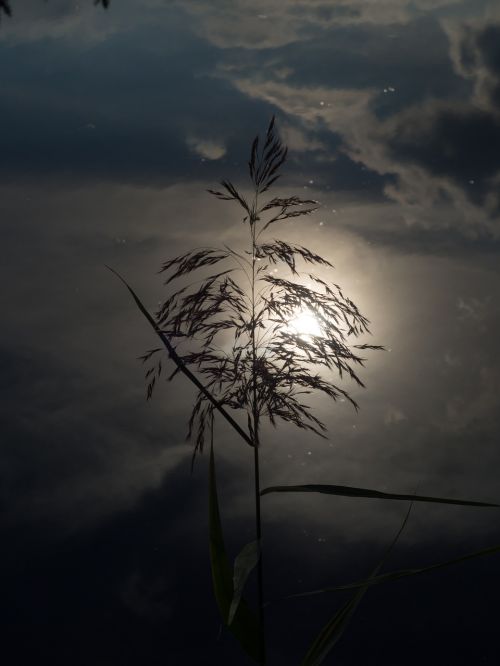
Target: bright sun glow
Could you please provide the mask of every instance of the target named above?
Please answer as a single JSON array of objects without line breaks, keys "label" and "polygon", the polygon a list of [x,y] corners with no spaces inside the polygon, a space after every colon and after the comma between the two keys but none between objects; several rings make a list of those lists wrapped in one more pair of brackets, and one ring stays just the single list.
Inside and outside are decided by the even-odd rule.
[{"label": "bright sun glow", "polygon": [[307,311],[302,311],[295,317],[288,322],[288,329],[291,333],[298,334],[303,340],[307,340],[314,336],[322,336],[322,332],[317,320],[311,312]]}]

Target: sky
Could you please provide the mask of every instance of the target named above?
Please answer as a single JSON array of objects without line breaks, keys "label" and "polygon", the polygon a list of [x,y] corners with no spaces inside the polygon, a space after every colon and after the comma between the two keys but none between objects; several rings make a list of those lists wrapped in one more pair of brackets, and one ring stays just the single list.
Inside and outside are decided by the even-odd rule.
[{"label": "sky", "polygon": [[[112,0],[107,10],[89,0],[11,0],[12,17],[0,11],[0,197],[1,249],[0,406],[2,433],[0,452],[1,614],[11,666],[30,664],[89,666],[249,664],[230,634],[222,631],[212,591],[208,553],[208,455],[201,455],[190,473],[193,444],[185,439],[194,390],[182,376],[159,384],[151,401],[145,401],[144,368],[136,358],[157,344],[153,333],[107,265],[124,275],[152,311],[169,294],[157,272],[165,260],[200,245],[243,243],[245,230],[237,208],[205,192],[226,177],[249,192],[247,162],[253,136],[264,133],[272,115],[290,154],[273,193],[317,199],[318,211],[281,226],[279,236],[327,256],[336,268],[329,275],[371,320],[371,343],[384,345],[387,351],[370,353],[361,374],[366,389],[346,384],[361,410],[312,398],[315,412],[328,426],[327,441],[285,425],[262,430],[262,485],[330,483],[499,503],[500,390],[500,9],[494,0],[233,0]],[[399,666],[492,665],[500,663],[497,632],[499,556],[491,556],[371,590],[326,664]],[[262,497],[266,599],[362,579],[372,568],[404,519],[407,503],[289,494]],[[500,543],[497,510],[418,504],[388,564],[389,569],[424,566]],[[252,451],[218,422],[216,459],[222,518],[231,556],[253,538]],[[317,633],[347,596],[326,594],[272,603],[265,612],[270,665],[297,665]]]}]

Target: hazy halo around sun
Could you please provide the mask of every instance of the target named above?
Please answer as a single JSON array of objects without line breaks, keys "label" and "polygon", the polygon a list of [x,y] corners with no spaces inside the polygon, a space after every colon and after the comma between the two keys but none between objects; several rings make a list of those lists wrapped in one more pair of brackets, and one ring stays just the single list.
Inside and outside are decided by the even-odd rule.
[{"label": "hazy halo around sun", "polygon": [[322,336],[323,334],[320,326],[317,320],[309,310],[304,310],[298,312],[296,316],[289,320],[287,327],[288,331],[293,334],[298,335],[304,340],[307,340],[314,336]]}]

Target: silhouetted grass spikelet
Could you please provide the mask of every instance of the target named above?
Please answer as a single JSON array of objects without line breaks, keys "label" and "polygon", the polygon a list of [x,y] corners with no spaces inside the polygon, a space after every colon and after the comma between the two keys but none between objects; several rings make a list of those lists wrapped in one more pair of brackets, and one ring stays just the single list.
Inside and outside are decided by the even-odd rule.
[{"label": "silhouetted grass spikelet", "polygon": [[[305,285],[301,266],[312,265],[332,270],[332,263],[306,247],[279,239],[258,240],[271,224],[310,214],[316,209],[317,201],[296,196],[274,197],[260,203],[259,198],[273,183],[288,154],[278,135],[272,118],[262,145],[257,135],[252,143],[248,164],[249,172],[254,188],[254,198],[252,204],[240,194],[237,185],[226,179],[221,181],[222,190],[208,189],[209,193],[224,201],[236,201],[244,211],[243,221],[249,221],[250,249],[240,253],[227,246],[196,248],[164,262],[159,271],[166,274],[165,286],[217,265],[221,266],[217,273],[206,276],[189,285],[180,285],[160,306],[156,315],[157,323],[169,338],[186,367],[191,366],[204,377],[205,385],[222,405],[234,410],[246,412],[249,422],[258,415],[266,416],[274,426],[278,418],[324,437],[325,425],[313,415],[310,405],[304,402],[304,396],[317,391],[334,400],[345,399],[357,410],[358,405],[348,392],[326,377],[322,377],[314,368],[321,367],[338,374],[339,378],[348,377],[359,386],[364,386],[354,367],[365,362],[348,343],[348,339],[368,332],[368,321],[338,286],[312,274],[305,275],[315,288]],[[195,440],[195,453],[203,449],[207,419],[212,413],[206,410],[207,397],[199,392],[193,407],[188,432]],[[315,317],[322,332],[320,336],[302,336],[289,329],[288,323],[299,311],[307,310]],[[291,279],[269,273],[269,267],[280,264],[291,274]],[[148,397],[152,393],[158,375],[155,371],[148,385]],[[257,290],[251,293],[246,286],[253,273]],[[359,349],[380,349],[377,345],[366,346]]]},{"label": "silhouetted grass spikelet", "polygon": [[[330,262],[307,248],[278,239],[258,240],[271,224],[314,212],[316,201],[295,197],[275,197],[262,204],[258,197],[273,184],[288,153],[277,135],[273,116],[262,149],[258,136],[253,141],[248,165],[255,192],[251,204],[228,179],[221,181],[223,190],[209,190],[217,199],[236,201],[244,211],[250,236],[248,248],[239,252],[224,244],[223,248],[197,248],[165,262],[159,272],[167,274],[165,285],[180,285],[160,305],[154,319],[128,284],[122,279],[176,366],[167,379],[183,372],[198,389],[188,423],[188,437],[194,440],[192,463],[204,447],[207,434],[211,434],[210,477],[210,545],[214,589],[224,621],[253,658],[264,664],[263,614],[261,565],[260,496],[273,492],[317,492],[345,497],[442,503],[482,507],[495,505],[482,502],[380,492],[364,488],[323,484],[273,486],[260,491],[258,454],[260,445],[259,425],[263,416],[275,427],[279,419],[324,438],[327,426],[313,413],[306,397],[319,392],[334,401],[348,401],[356,411],[359,404],[333,378],[348,379],[359,387],[365,386],[357,373],[366,360],[357,352],[384,349],[379,345],[350,341],[369,332],[369,321],[337,284],[301,269],[314,265],[324,269],[334,269]],[[237,557],[233,580],[224,547],[216,492],[213,441],[214,412],[218,411],[250,447],[254,455],[257,540]],[[303,666],[321,665],[340,637],[368,588],[374,584],[420,573],[500,550],[500,545],[428,567],[379,574],[382,566],[408,520],[409,511],[391,546],[366,580],[291,596],[302,596],[342,589],[357,589],[353,598],[341,608],[323,628],[302,662]],[[240,599],[247,576],[257,563],[260,616],[257,620]],[[148,400],[162,373],[161,348],[153,348],[139,358],[143,363],[156,362],[145,371]],[[313,316],[318,330],[302,333],[292,324],[300,313]],[[231,416],[229,410],[238,412],[246,423],[246,430]],[[272,274],[268,268],[280,264],[286,276]],[[214,264],[220,264],[216,273],[206,274]],[[194,282],[184,284],[193,273],[197,275]]]}]

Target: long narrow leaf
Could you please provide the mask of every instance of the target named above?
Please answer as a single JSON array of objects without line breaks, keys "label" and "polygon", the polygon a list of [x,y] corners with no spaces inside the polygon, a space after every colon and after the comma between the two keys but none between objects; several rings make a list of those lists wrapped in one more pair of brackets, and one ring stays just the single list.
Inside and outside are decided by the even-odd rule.
[{"label": "long narrow leaf", "polygon": [[424,567],[398,570],[379,575],[363,580],[343,585],[318,589],[313,591],[294,594],[283,598],[285,599],[316,595],[329,592],[341,591],[375,585],[429,572],[466,561],[478,557],[494,554],[500,552],[500,543],[490,547],[469,553],[465,555]]},{"label": "long narrow leaf", "polygon": [[[353,598],[342,607],[323,628],[311,646],[301,663],[301,666],[319,666],[330,652],[341,637],[356,610],[368,589],[369,584],[364,584],[356,593]],[[407,523],[414,502],[412,502],[406,514],[402,524],[396,535],[379,562],[373,570],[368,579],[369,580],[378,574],[398,540]]]},{"label": "long narrow leaf", "polygon": [[224,622],[227,623],[228,609],[228,602],[232,597],[232,573],[226,554],[220,518],[216,482],[213,446],[211,446],[210,455],[209,484],[209,546],[213,585],[215,597]]},{"label": "long narrow leaf", "polygon": [[340,496],[377,499],[439,503],[455,505],[483,507],[500,507],[498,504],[475,501],[445,498],[414,495],[410,494],[397,494],[378,491],[370,489],[353,487],[338,485],[312,484],[304,485],[280,486],[267,487],[261,491],[261,495],[265,495],[274,492],[315,492]]},{"label": "long narrow leaf", "polygon": [[259,561],[260,555],[260,545],[259,541],[252,541],[244,546],[236,558],[234,563],[233,584],[234,590],[228,618],[228,624],[231,625],[241,600],[244,587],[249,576]]},{"label": "long narrow leaf", "polygon": [[167,350],[170,357],[181,371],[197,387],[214,406],[224,418],[248,444],[252,447],[254,446],[252,439],[248,435],[231,416],[224,408],[222,404],[216,399],[189,369],[178,355],[167,337],[160,328],[154,319],[145,307],[133,289],[119,273],[110,267],[106,266],[109,270],[117,276],[126,287],[132,296],[139,309],[163,343]]},{"label": "long narrow leaf", "polygon": [[259,624],[256,616],[247,605],[244,600],[240,600],[233,621],[229,625],[229,613],[234,594],[233,581],[233,572],[226,553],[220,517],[216,483],[214,453],[212,442],[210,453],[209,486],[209,547],[213,586],[216,599],[223,621],[240,643],[249,656],[259,663]]}]

